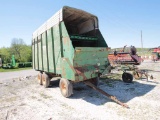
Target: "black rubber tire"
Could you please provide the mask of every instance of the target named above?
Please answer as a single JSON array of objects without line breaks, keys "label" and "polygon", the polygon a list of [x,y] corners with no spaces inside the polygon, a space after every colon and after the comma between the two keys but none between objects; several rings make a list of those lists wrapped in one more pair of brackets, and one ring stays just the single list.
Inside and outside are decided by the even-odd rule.
[{"label": "black rubber tire", "polygon": [[122,75],[122,80],[127,83],[131,83],[133,81],[133,77],[132,74],[124,72]]},{"label": "black rubber tire", "polygon": [[72,83],[68,80],[63,78],[61,78],[59,84],[59,85],[61,92],[62,95],[67,98],[68,97],[70,97],[73,93],[73,87]]},{"label": "black rubber tire", "polygon": [[50,79],[48,75],[44,72],[42,75],[42,83],[45,88],[49,87],[50,83]]},{"label": "black rubber tire", "polygon": [[38,83],[41,85],[42,85],[42,73],[40,71],[37,76]]},{"label": "black rubber tire", "polygon": [[136,80],[137,78],[137,80],[142,78],[142,73],[134,71],[133,70],[133,75]]}]

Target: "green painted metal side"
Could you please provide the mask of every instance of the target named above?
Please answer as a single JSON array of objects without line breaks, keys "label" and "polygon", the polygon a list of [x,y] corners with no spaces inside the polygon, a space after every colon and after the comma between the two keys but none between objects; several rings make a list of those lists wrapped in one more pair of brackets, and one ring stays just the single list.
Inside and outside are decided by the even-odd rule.
[{"label": "green painted metal side", "polygon": [[106,57],[108,53],[108,49],[105,47],[95,47],[97,48],[89,47],[79,47],[75,48],[75,54],[74,61],[73,65],[78,75],[77,80],[80,81],[86,80],[92,78],[98,77],[98,73],[96,71],[97,69],[99,72],[99,73],[103,73],[103,72],[107,67],[108,63],[109,65],[108,61],[107,57]]},{"label": "green painted metal side", "polygon": [[48,60],[49,68],[49,72],[54,73],[54,59],[53,61],[54,49],[53,45],[52,41],[53,43],[52,36],[52,30],[50,29],[48,30],[47,31],[47,39],[48,47],[47,52],[48,50]]},{"label": "green painted metal side", "polygon": [[48,51],[49,53],[48,48],[48,42],[47,31],[45,31],[46,35],[45,33],[46,37],[46,52],[47,64],[47,72],[49,72],[49,56],[48,53],[49,55]]},{"label": "green painted metal side", "polygon": [[53,27],[53,31],[54,45],[55,46],[54,50],[55,56],[55,64],[56,72],[54,73],[59,74],[61,74],[61,47],[60,38],[60,34],[59,25],[57,25]]},{"label": "green painted metal side", "polygon": [[[69,80],[76,81],[81,81],[97,77],[98,75],[97,70],[101,73],[107,68],[108,62],[107,56],[108,52],[108,47],[105,41],[100,32],[101,31],[97,31],[97,35],[96,39],[93,39],[94,42],[98,37],[98,47],[77,47],[72,45],[72,40],[71,40],[65,25],[64,22],[60,22],[62,23],[56,25],[50,29],[49,29],[37,37],[37,38],[33,39],[32,45],[33,61],[34,67],[36,70],[43,71],[56,74],[60,74],[62,78],[65,78]],[[87,37],[83,39],[89,39],[91,38]],[[82,37],[78,37],[78,39],[84,38]]]},{"label": "green painted metal side", "polygon": [[[41,51],[40,55],[41,53],[42,65],[42,70],[40,71],[44,71],[43,58],[43,46],[42,48],[43,44],[42,39],[42,33],[40,36],[41,38],[41,42],[40,40],[41,44]],[[40,48],[39,47],[39,49],[40,49]]]},{"label": "green painted metal side", "polygon": [[37,70],[42,71],[58,74],[61,74],[61,50],[60,31],[60,27],[61,26],[57,25],[55,26],[38,36],[38,39],[36,38],[32,40],[32,46],[33,64],[33,68]]},{"label": "green painted metal side", "polygon": [[37,38],[35,38],[35,47],[34,45],[35,49],[34,48],[35,52],[35,55],[34,53],[35,57],[34,56],[35,59],[35,69],[38,70],[38,54],[37,49],[38,51],[37,44]]},{"label": "green painted metal side", "polygon": [[63,48],[62,52],[63,50],[63,58],[61,60],[61,69],[62,77],[70,80],[74,80],[76,79],[75,76],[76,72],[73,65],[74,51],[74,47],[73,49],[72,43],[70,39],[69,35],[65,26],[64,22],[61,22],[60,26],[61,28],[62,42]]},{"label": "green painted metal side", "polygon": [[54,69],[53,73],[56,73],[55,58],[55,46],[57,45],[54,45],[54,40],[53,31],[53,27],[51,28],[51,32],[52,44],[52,48],[53,56],[52,61],[53,59],[53,69]]},{"label": "green painted metal side", "polygon": [[42,51],[41,40],[41,36],[38,36],[38,44],[37,42],[38,46],[38,59],[39,63],[38,61],[39,65],[39,70],[43,70],[42,67],[42,53],[41,55]]},{"label": "green painted metal side", "polygon": [[47,63],[48,62],[47,59],[47,52],[46,39],[46,33],[45,31],[42,35],[42,47],[43,61],[43,67],[44,71],[48,72],[48,68]]}]

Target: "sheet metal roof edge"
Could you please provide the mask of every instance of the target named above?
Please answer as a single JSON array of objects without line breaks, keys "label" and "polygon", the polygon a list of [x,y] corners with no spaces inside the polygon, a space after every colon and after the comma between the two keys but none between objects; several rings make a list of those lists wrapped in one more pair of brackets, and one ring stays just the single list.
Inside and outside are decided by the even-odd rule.
[{"label": "sheet metal roof edge", "polygon": [[97,19],[97,23],[98,25],[98,20],[97,16],[94,15],[90,13],[83,10],[67,6],[64,6],[51,17],[45,22],[37,29],[33,32],[32,37],[33,38],[35,38],[41,34],[48,29],[49,29],[60,22],[63,21],[64,13],[64,12],[66,9],[78,11],[85,12],[83,13],[88,14],[96,18]]}]

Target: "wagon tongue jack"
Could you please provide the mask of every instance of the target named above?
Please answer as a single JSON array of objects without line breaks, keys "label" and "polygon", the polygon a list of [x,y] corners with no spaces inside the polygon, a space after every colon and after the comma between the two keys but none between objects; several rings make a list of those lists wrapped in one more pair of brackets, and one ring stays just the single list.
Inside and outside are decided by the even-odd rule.
[{"label": "wagon tongue jack", "polygon": [[123,103],[120,101],[114,96],[107,93],[101,89],[95,86],[95,85],[88,81],[84,81],[85,84],[91,87],[95,90],[101,93],[109,98],[122,106],[126,108],[130,108],[129,107],[127,104]]}]

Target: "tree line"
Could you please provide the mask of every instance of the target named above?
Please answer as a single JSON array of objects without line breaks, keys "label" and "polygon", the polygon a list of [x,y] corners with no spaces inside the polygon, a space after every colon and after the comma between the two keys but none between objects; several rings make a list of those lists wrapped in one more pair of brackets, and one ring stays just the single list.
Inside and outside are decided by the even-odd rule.
[{"label": "tree line", "polygon": [[12,38],[11,45],[10,47],[4,47],[0,48],[0,53],[3,63],[10,63],[11,61],[11,56],[14,55],[15,57],[16,62],[32,62],[32,56],[31,45],[26,45],[24,41],[22,40],[24,39],[18,38],[14,38],[13,40]]}]

